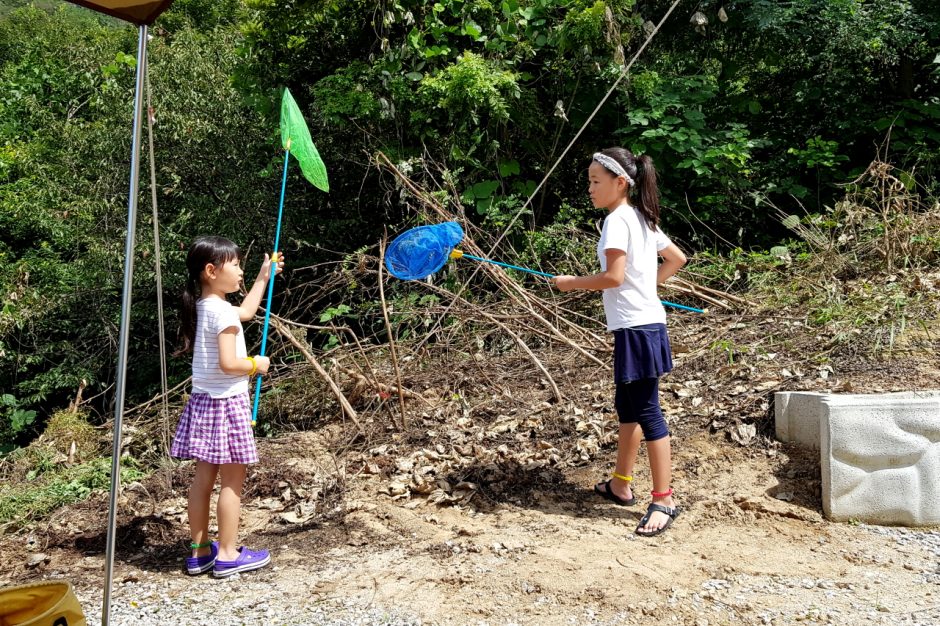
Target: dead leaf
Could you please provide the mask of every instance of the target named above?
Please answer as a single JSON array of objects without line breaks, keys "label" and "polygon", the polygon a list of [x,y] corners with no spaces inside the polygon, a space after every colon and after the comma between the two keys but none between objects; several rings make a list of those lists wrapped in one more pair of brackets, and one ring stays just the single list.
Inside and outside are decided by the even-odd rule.
[{"label": "dead leaf", "polygon": [[756,435],[756,426],[753,424],[738,424],[731,432],[731,438],[740,445],[745,446],[749,445],[752,442]]}]

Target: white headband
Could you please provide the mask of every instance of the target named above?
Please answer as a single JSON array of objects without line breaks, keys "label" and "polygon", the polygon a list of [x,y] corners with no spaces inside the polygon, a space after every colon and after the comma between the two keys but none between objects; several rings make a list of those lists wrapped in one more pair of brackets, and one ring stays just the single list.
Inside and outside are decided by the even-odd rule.
[{"label": "white headband", "polygon": [[593,154],[593,159],[599,163],[615,175],[624,177],[631,187],[635,187],[635,182],[632,178],[616,160],[605,154],[598,152]]}]

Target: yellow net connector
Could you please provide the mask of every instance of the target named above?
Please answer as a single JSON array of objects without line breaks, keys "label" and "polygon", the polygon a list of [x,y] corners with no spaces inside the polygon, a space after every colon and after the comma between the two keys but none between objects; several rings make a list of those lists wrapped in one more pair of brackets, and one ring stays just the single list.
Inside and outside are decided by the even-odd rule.
[{"label": "yellow net connector", "polygon": [[464,254],[461,250],[455,249],[453,250],[452,250],[449,256],[450,259],[460,259]]},{"label": "yellow net connector", "polygon": [[288,137],[285,148],[286,148],[287,151],[290,151],[291,149],[292,142],[292,138],[290,137]]},{"label": "yellow net connector", "polygon": [[279,263],[280,261],[277,251],[271,254],[271,263]]}]

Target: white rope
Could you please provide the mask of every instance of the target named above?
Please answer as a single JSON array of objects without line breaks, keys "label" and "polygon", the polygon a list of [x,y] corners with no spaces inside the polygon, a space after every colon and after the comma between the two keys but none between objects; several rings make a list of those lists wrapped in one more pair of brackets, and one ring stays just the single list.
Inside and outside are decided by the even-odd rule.
[{"label": "white rope", "polygon": [[[609,90],[601,100],[562,152],[523,205],[512,218],[489,251],[486,257],[491,257],[499,244],[524,211],[528,208],[545,183],[585,130],[612,94],[650,42],[654,38],[681,0],[675,0],[666,13],[628,63],[624,68]],[[475,271],[471,278],[475,275]]]},{"label": "white rope", "polygon": [[[159,223],[154,152],[153,129],[154,116],[150,98],[151,92],[149,73],[149,62],[143,60],[146,64],[144,69],[146,88],[146,115],[148,123],[149,160],[150,170],[150,185],[151,193],[155,267],[158,315],[162,403],[163,423],[168,426],[168,391],[165,331],[163,304],[160,239],[159,234]],[[168,433],[165,427],[164,444],[168,452],[169,448]]]},{"label": "white rope", "polygon": [[[650,42],[654,38],[681,0],[675,0],[653,30],[622,71],[611,87],[594,109],[542,179],[526,201],[509,222],[485,256],[491,258],[496,249],[522,214],[530,205],[545,183],[585,130],[612,94]],[[456,293],[446,309],[439,317],[435,326],[425,337],[425,341],[440,325],[454,304],[483,266],[479,264]]]}]

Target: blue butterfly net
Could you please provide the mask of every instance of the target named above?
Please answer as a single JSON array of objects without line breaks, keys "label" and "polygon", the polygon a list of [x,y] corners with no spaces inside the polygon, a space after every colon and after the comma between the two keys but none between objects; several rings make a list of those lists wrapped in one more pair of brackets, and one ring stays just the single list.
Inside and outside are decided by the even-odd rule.
[{"label": "blue butterfly net", "polygon": [[401,234],[393,240],[386,250],[385,257],[386,268],[394,276],[403,280],[417,280],[422,279],[438,271],[448,261],[451,251],[464,238],[464,232],[457,222],[445,222],[440,224],[416,227]]}]

